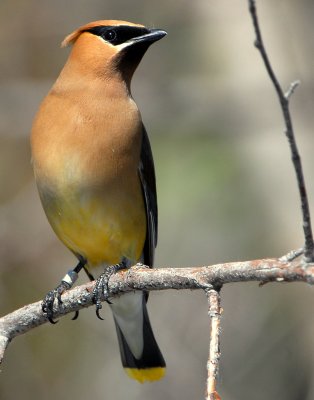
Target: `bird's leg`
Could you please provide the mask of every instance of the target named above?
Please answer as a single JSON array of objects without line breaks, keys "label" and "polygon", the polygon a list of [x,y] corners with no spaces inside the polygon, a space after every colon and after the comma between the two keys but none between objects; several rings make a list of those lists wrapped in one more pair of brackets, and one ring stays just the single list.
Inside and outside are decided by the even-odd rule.
[{"label": "bird's leg", "polygon": [[[58,321],[54,321],[53,316],[53,307],[55,299],[57,299],[59,307],[62,304],[61,295],[66,291],[70,289],[78,278],[78,274],[83,267],[85,266],[86,262],[85,260],[80,260],[76,267],[68,272],[61,281],[61,283],[54,289],[48,292],[44,299],[42,303],[42,310],[44,314],[46,314],[48,320],[53,324],[54,324]],[[76,319],[78,316],[78,311],[77,311],[72,319]]]},{"label": "bird's leg", "polygon": [[102,296],[104,296],[104,300],[109,304],[112,304],[109,300],[109,290],[108,285],[110,277],[120,270],[127,268],[127,262],[123,259],[120,263],[106,267],[104,272],[96,279],[96,283],[93,292],[93,301],[96,306],[96,314],[99,319],[103,320],[99,313],[102,307],[101,300]]}]

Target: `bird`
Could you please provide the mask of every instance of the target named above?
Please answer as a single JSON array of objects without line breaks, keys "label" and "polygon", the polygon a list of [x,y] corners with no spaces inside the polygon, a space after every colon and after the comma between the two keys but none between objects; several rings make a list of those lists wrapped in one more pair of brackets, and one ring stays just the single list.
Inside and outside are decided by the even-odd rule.
[{"label": "bird", "polygon": [[[68,272],[57,287],[48,293],[44,299],[42,307],[48,319],[53,323],[53,305],[56,297],[61,304],[61,295],[73,285],[80,270],[84,269],[90,280],[97,278],[98,283],[94,292],[97,314],[101,306],[99,298],[101,289],[105,291],[111,274],[140,262],[152,268],[157,240],[158,220],[155,170],[151,147],[138,107],[131,94],[131,80],[136,69],[149,46],[168,34],[163,30],[121,20],[98,20],[80,27],[65,38],[60,46],[72,46],[69,56],[56,81],[40,105],[32,126],[31,137],[32,166],[40,199],[47,218],[57,236],[78,260],[77,266]],[[116,327],[121,357],[122,365],[128,375],[140,383],[157,380],[164,376],[166,365],[153,333],[146,307],[148,292],[134,291],[108,300]]]}]

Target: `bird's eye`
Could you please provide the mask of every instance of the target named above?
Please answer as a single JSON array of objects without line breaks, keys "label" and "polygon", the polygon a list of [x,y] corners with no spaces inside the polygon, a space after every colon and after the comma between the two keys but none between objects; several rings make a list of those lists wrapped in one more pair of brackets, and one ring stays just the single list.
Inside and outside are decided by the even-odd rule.
[{"label": "bird's eye", "polygon": [[117,34],[115,30],[107,30],[104,34],[104,39],[109,42],[111,42],[115,40],[117,36]]}]

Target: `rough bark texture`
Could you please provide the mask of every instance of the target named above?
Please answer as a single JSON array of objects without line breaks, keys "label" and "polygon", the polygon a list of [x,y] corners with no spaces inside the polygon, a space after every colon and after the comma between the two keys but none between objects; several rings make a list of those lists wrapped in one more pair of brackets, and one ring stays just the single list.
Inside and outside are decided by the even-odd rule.
[{"label": "rough bark texture", "polygon": [[[235,282],[257,281],[263,284],[270,282],[306,282],[310,284],[314,284],[314,265],[306,265],[301,261],[287,262],[285,258],[280,259],[267,259],[219,264],[208,266],[188,268],[165,268],[151,269],[144,266],[135,266],[128,270],[120,271],[111,277],[109,283],[109,293],[113,297],[129,291],[138,290],[143,290],[147,291],[173,289],[179,290],[184,289],[209,289],[219,287],[224,284]],[[36,327],[48,322],[46,316],[42,314],[41,301],[27,305],[5,316],[0,319],[0,360],[2,361],[5,350],[8,344],[14,337],[23,334]],[[93,305],[92,293],[95,285],[95,281],[75,288],[65,293],[62,297],[63,304],[59,307],[55,302],[54,315],[55,319],[67,314]]]}]

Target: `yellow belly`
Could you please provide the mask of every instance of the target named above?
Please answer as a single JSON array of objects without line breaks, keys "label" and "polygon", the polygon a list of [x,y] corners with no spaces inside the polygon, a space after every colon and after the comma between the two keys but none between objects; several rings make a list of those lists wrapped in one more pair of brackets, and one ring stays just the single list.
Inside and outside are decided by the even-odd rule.
[{"label": "yellow belly", "polygon": [[146,217],[144,204],[140,186],[137,195],[132,194],[128,196],[122,192],[119,196],[104,195],[99,197],[91,193],[85,194],[63,193],[62,197],[54,196],[41,196],[44,208],[50,223],[58,236],[65,245],[76,254],[83,256],[91,267],[101,264],[115,264],[120,262],[123,257],[135,262],[139,260],[143,250],[146,233]]}]

